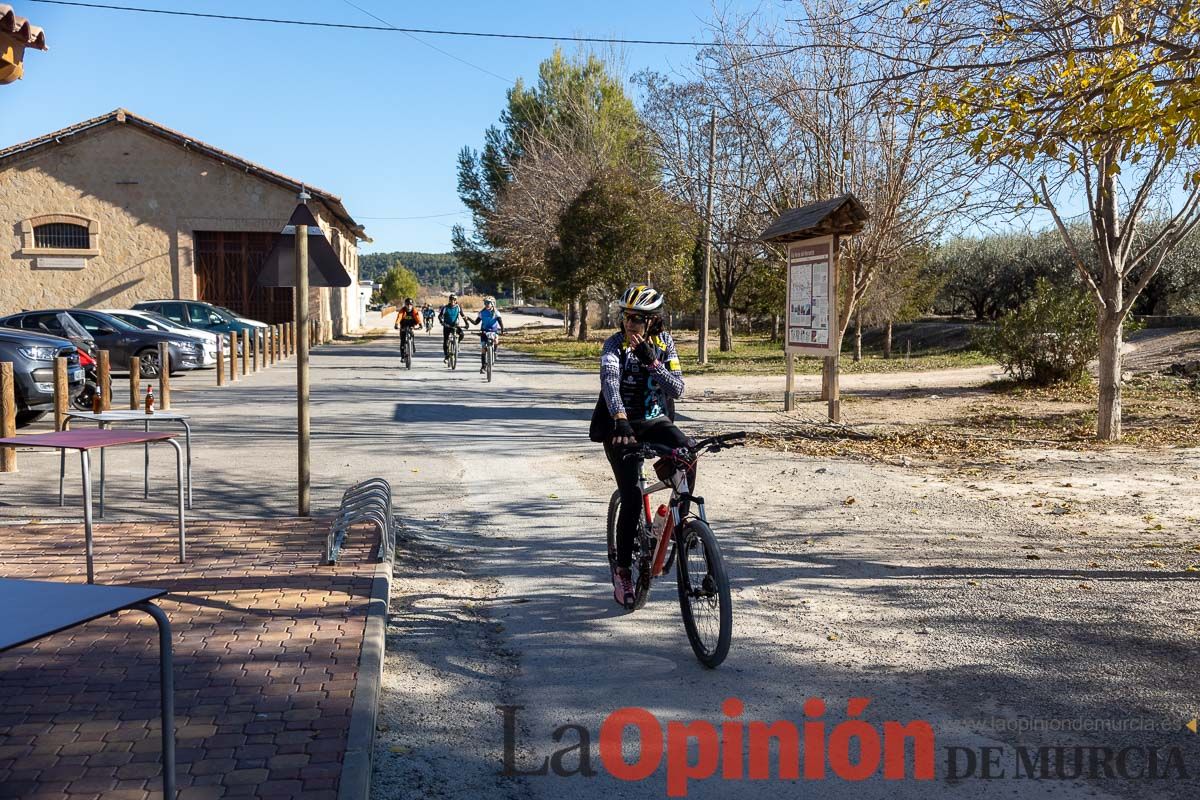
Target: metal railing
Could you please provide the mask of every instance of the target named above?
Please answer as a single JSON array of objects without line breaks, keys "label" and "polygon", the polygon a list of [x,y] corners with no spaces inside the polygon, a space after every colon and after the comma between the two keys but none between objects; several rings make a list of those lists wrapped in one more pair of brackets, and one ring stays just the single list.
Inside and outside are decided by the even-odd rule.
[{"label": "metal railing", "polygon": [[355,524],[365,522],[375,523],[380,535],[379,561],[389,561],[393,559],[395,542],[395,524],[392,509],[390,484],[382,478],[372,478],[354,485],[345,492],[327,538],[326,551],[326,562],[331,565],[336,563],[350,527]]}]

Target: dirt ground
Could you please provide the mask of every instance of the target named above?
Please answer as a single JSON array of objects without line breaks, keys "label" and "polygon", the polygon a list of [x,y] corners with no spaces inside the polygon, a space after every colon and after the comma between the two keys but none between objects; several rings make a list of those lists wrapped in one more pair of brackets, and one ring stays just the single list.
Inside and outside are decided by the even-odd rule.
[{"label": "dirt ground", "polygon": [[[742,697],[756,719],[800,719],[805,698],[824,697],[843,708],[847,696],[871,697],[874,719],[926,719],[938,731],[938,781],[795,784],[710,780],[693,783],[689,798],[772,797],[801,792],[817,798],[914,797],[1195,798],[1200,790],[1200,737],[1183,727],[1200,712],[1195,694],[1200,628],[1200,448],[1031,446],[1015,440],[973,449],[958,441],[920,442],[919,430],[954,427],[950,421],[1006,403],[1018,419],[1089,405],[1088,399],[997,394],[984,386],[997,378],[995,368],[847,377],[844,419],[872,436],[907,422],[912,440],[878,453],[835,439],[786,450],[770,437],[800,419],[819,420],[824,406],[810,401],[786,418],[780,411],[782,379],[739,376],[692,377],[679,407],[681,427],[693,434],[742,428],[761,434],[755,446],[725,451],[701,462],[699,486],[729,565],[734,596],[734,643],[729,660],[714,672],[698,667],[681,635],[674,586],[655,587],[647,608],[629,615],[612,605],[602,550],[604,508],[613,483],[607,463],[583,437],[597,388],[596,375],[530,359],[502,359],[498,382],[447,403],[441,382],[409,384],[397,416],[415,447],[436,442],[443,456],[406,476],[405,539],[395,579],[375,789],[388,797],[662,797],[662,771],[642,783],[501,775],[500,704],[520,706],[517,761],[529,766],[548,754],[550,732],[565,721],[595,731],[612,708],[640,705],[670,720],[713,719],[725,697]],[[1165,780],[958,781],[944,774],[944,747],[998,747],[1085,746],[1182,751],[1189,775]],[[1146,400],[1185,415],[1195,399],[1150,387]]]}]

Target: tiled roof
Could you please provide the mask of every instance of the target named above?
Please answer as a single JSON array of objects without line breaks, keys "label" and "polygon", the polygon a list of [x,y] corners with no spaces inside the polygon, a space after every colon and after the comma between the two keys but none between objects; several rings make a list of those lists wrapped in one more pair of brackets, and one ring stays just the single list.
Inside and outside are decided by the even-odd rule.
[{"label": "tiled roof", "polygon": [[322,203],[361,239],[369,241],[364,228],[353,219],[338,196],[210,145],[123,109],[117,109],[111,112],[0,150],[0,167],[10,158],[62,141],[67,138],[81,135],[112,124],[128,124],[185,148],[238,168],[269,182],[297,191],[304,190]]},{"label": "tiled roof", "polygon": [[30,24],[28,19],[16,15],[14,9],[9,5],[0,3],[0,34],[7,34],[15,38],[18,44],[38,50],[46,50],[45,36],[42,28]]}]

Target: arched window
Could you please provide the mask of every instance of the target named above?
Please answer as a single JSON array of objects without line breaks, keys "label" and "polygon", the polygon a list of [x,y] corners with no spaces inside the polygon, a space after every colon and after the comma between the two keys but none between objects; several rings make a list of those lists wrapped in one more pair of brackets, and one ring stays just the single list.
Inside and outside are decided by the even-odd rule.
[{"label": "arched window", "polygon": [[38,249],[89,249],[89,233],[88,226],[62,222],[54,222],[35,226],[33,230],[34,238],[34,247]]},{"label": "arched window", "polygon": [[86,258],[99,255],[99,224],[94,220],[76,214],[66,213],[53,213],[29,218],[20,223],[22,246],[21,254],[31,256],[81,256]]}]

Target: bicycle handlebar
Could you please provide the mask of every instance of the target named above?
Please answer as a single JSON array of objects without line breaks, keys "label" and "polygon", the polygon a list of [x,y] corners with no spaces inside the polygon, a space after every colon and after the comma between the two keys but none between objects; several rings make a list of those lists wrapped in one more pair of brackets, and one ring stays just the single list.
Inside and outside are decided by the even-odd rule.
[{"label": "bicycle handlebar", "polygon": [[722,449],[743,444],[747,434],[744,430],[706,438],[698,441],[694,441],[683,447],[675,447],[652,443],[641,443],[637,449],[632,449],[623,457],[628,458],[638,457],[643,458],[678,456],[682,456],[683,460],[692,461],[703,452],[717,452]]}]

